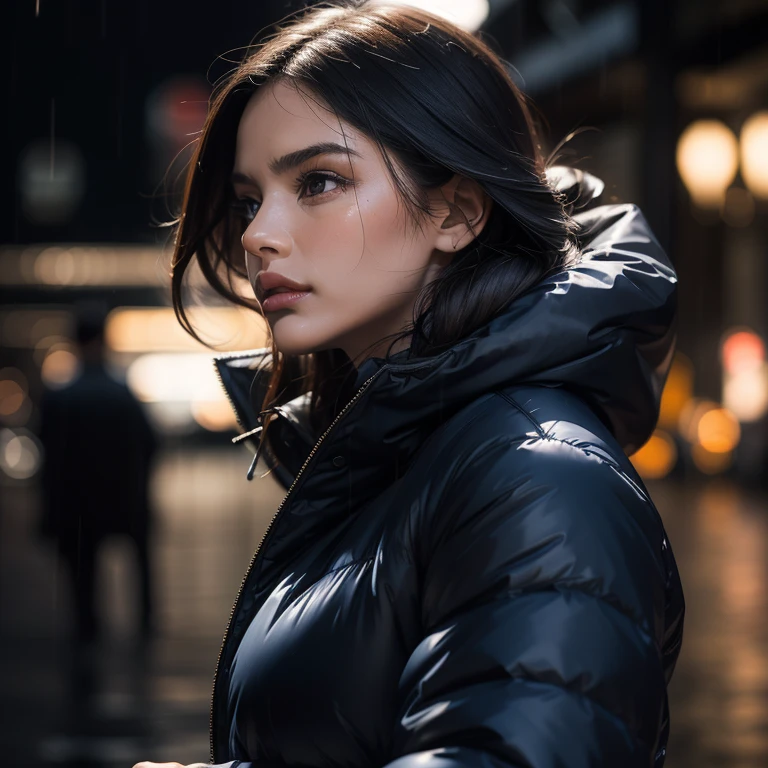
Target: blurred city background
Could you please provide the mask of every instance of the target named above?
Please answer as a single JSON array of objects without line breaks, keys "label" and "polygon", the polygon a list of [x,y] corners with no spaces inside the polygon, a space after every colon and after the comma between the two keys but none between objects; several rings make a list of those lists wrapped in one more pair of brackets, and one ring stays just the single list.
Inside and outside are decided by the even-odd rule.
[{"label": "blurred city background", "polygon": [[[169,306],[169,229],[159,225],[175,215],[186,160],[206,113],[211,86],[263,29],[304,3],[281,0],[220,0],[216,3],[82,0],[16,0],[6,5],[6,86],[0,216],[0,661],[2,669],[0,753],[6,766],[130,766],[138,760],[193,762],[207,760],[210,684],[224,630],[243,573],[283,493],[270,476],[245,482],[251,455],[229,441],[238,431],[211,364],[212,352],[182,333]],[[490,40],[537,107],[550,149],[575,130],[560,159],[599,175],[606,183],[603,202],[637,202],[670,254],[680,278],[678,352],[665,390],[658,430],[632,460],[643,475],[666,524],[680,568],[688,605],[685,641],[671,689],[672,727],[668,768],[748,768],[768,765],[768,365],[768,215],[768,0],[420,0]],[[151,530],[117,530],[104,542],[94,576],[105,632],[98,642],[78,636],[74,596],[64,575],[65,558],[42,534],[46,443],[41,430],[44,391],[54,398],[87,364],[73,310],[85,303],[106,313],[104,358],[112,377],[124,382],[140,404],[157,441],[148,475]],[[267,343],[260,320],[201,294],[196,322],[221,350],[252,349]],[[58,438],[80,480],[95,482],[73,429]],[[112,456],[128,433],[106,418],[95,427],[97,451]],[[141,597],[142,545],[152,566],[153,621],[148,625]],[[73,652],[85,640],[88,654]]]}]

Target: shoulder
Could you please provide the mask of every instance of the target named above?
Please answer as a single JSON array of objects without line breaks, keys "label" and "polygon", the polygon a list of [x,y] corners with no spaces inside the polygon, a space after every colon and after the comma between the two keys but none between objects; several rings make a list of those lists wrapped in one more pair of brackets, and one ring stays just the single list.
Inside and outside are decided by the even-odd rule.
[{"label": "shoulder", "polygon": [[596,480],[619,482],[632,497],[643,503],[651,503],[647,492],[628,458],[606,425],[582,399],[561,387],[531,386],[513,386],[483,395],[456,414],[433,435],[430,463],[436,476],[456,478],[460,476],[466,481],[477,472],[489,473],[492,466],[509,477],[509,470],[542,480],[555,477],[561,486],[572,483],[577,487]]},{"label": "shoulder", "polygon": [[665,536],[662,522],[641,481],[607,428],[579,398],[558,388],[516,387],[484,396],[449,421],[432,457],[428,508],[425,512],[422,557],[435,563],[457,562],[472,540],[487,543],[489,559],[500,551],[503,563],[526,563],[520,589],[560,588],[577,589],[609,600],[653,634],[664,590],[665,574],[662,558]]}]

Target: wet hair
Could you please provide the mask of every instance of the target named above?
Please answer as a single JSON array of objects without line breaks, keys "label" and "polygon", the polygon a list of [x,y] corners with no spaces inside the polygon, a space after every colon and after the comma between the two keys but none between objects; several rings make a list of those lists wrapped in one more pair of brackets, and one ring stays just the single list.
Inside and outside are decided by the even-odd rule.
[{"label": "wet hair", "polygon": [[[436,356],[490,321],[515,299],[546,276],[560,271],[577,259],[580,233],[567,198],[546,181],[547,166],[527,98],[517,86],[501,60],[485,42],[436,16],[413,8],[355,2],[312,8],[278,26],[276,32],[248,50],[239,65],[214,86],[206,121],[188,167],[180,217],[175,221],[172,281],[172,300],[179,322],[198,339],[184,309],[182,285],[186,268],[195,260],[208,284],[227,300],[263,313],[258,302],[243,291],[247,276],[241,238],[248,223],[233,210],[234,197],[229,178],[234,166],[237,129],[247,101],[263,85],[280,81],[292,85],[376,143],[413,222],[430,215],[426,191],[441,187],[456,174],[475,180],[491,199],[491,212],[484,228],[416,298],[413,325],[391,337],[386,357],[400,338],[411,336],[408,358]],[[271,335],[272,371],[262,410],[310,392],[310,421],[317,435],[327,427],[354,393],[355,369],[344,351],[332,349],[294,356],[280,354]]]}]

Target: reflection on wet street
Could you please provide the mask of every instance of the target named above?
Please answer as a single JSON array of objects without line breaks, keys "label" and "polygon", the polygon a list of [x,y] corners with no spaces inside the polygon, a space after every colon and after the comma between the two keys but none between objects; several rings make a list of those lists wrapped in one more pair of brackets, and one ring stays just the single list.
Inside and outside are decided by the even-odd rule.
[{"label": "reflection on wet street", "polygon": [[[133,638],[139,608],[128,586],[134,576],[133,552],[118,538],[111,542],[101,561],[100,602],[107,627],[106,640],[81,655],[72,653],[70,603],[53,554],[32,539],[40,498],[31,490],[5,489],[0,510],[2,565],[0,588],[3,727],[0,740],[5,765],[21,768],[33,766],[95,766],[129,768],[138,760],[196,762],[208,760],[208,714],[211,680],[224,629],[241,579],[264,530],[284,494],[270,477],[245,481],[248,458],[242,450],[199,451],[167,453],[159,461],[153,484],[158,513],[153,549],[156,568],[157,636],[147,644]],[[649,485],[673,544],[686,591],[687,617],[683,649],[670,691],[672,721],[668,768],[744,768],[768,765],[768,505],[764,499],[720,479],[698,483],[696,487],[661,483]]]},{"label": "reflection on wet street", "polygon": [[763,497],[745,492],[720,479],[694,489],[659,485],[649,486],[672,540],[686,593],[687,611],[683,649],[670,692],[673,721],[669,764],[673,766],[768,766],[768,611],[768,505]]}]

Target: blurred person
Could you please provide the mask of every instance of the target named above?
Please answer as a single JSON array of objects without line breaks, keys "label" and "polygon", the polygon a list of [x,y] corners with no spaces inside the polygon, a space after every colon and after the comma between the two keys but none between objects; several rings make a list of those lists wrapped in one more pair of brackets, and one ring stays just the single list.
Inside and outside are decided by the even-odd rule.
[{"label": "blurred person", "polygon": [[156,438],[141,406],[126,386],[110,376],[104,365],[104,325],[106,312],[99,305],[85,304],[76,311],[76,338],[81,364],[80,374],[63,388],[46,388],[41,401],[41,439],[45,454],[42,477],[43,507],[41,530],[43,537],[54,541],[67,573],[76,614],[76,637],[79,645],[86,646],[98,638],[102,627],[97,612],[98,554],[105,537],[116,534],[125,535],[133,541],[137,557],[140,616],[140,636],[146,638],[152,631],[152,588],[150,546],[151,519],[148,486],[152,458],[156,449]]},{"label": "blurred person", "polygon": [[[287,491],[248,567],[227,626],[213,681],[210,765],[242,768],[349,765],[406,768],[506,766],[663,766],[670,724],[667,689],[681,646],[685,601],[674,557],[657,509],[628,458],[652,433],[675,345],[676,273],[635,204],[595,205],[600,180],[544,158],[526,100],[487,45],[438,17],[414,9],[357,3],[308,10],[257,46],[216,89],[190,168],[175,237],[172,289],[176,314],[194,336],[183,301],[184,272],[195,263],[218,293],[265,316],[272,346],[216,358],[222,382],[255,453],[248,478],[261,456]],[[256,300],[238,288],[249,281]],[[181,764],[141,762],[135,768]]]}]

